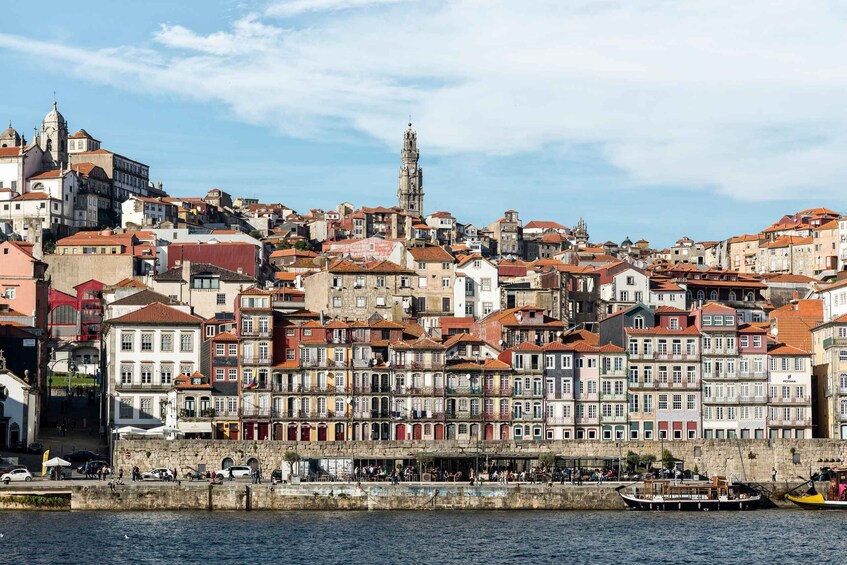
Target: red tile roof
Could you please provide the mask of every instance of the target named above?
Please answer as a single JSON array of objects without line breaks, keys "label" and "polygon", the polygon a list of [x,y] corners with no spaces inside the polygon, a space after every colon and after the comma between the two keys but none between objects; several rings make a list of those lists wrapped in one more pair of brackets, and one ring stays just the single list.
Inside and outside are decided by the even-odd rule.
[{"label": "red tile roof", "polygon": [[204,319],[158,302],[156,302],[145,307],[122,316],[109,320],[108,323],[113,324],[136,324],[145,325],[149,324],[168,325],[199,325]]}]

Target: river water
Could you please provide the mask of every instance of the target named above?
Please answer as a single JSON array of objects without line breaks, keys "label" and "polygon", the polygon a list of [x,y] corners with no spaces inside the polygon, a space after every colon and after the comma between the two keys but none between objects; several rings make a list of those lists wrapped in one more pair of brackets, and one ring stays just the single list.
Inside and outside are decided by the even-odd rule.
[{"label": "river water", "polygon": [[427,563],[437,564],[560,563],[612,564],[839,563],[847,562],[847,513],[792,510],[764,510],[746,513],[548,512],[214,512],[0,512],[0,563],[16,564],[65,563],[92,565],[119,563],[179,564],[184,563],[281,563],[338,564]]}]

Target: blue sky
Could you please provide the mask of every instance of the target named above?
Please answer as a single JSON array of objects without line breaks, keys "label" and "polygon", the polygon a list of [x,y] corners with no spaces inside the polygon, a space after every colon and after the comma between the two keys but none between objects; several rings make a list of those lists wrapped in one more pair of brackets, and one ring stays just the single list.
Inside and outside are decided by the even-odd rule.
[{"label": "blue sky", "polygon": [[213,186],[306,210],[313,207],[331,208],[345,200],[358,205],[394,205],[401,136],[410,113],[418,131],[427,211],[450,210],[462,221],[485,225],[513,207],[524,220],[545,219],[572,225],[583,216],[595,241],[645,238],[662,247],[685,235],[702,241],[757,231],[786,213],[813,206],[847,209],[843,187],[847,169],[847,112],[842,98],[847,81],[845,11],[838,2],[693,2],[536,1],[523,3],[474,0],[303,0],[146,2],[88,1],[84,8],[64,2],[16,3],[5,6],[0,45],[0,68],[15,86],[5,89],[0,114],[28,138],[50,107],[54,90],[72,131],[85,127],[108,148],[150,164],[152,177],[174,195],[200,195]]}]

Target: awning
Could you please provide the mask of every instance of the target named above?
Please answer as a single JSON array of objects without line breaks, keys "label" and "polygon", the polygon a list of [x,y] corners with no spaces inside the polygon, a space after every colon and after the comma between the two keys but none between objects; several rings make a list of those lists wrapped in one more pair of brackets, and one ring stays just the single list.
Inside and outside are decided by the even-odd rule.
[{"label": "awning", "polygon": [[177,427],[180,431],[186,433],[212,433],[212,426],[211,422],[189,422],[179,421]]}]

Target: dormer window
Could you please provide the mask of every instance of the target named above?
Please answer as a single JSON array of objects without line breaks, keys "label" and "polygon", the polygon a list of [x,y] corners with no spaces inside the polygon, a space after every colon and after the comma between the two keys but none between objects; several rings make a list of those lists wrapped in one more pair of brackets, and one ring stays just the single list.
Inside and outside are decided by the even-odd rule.
[{"label": "dormer window", "polygon": [[644,329],[644,317],[642,316],[637,316],[633,318],[633,328],[636,329]]},{"label": "dormer window", "polygon": [[675,317],[671,317],[669,321],[669,329],[674,330],[678,330],[679,328],[679,319]]}]

